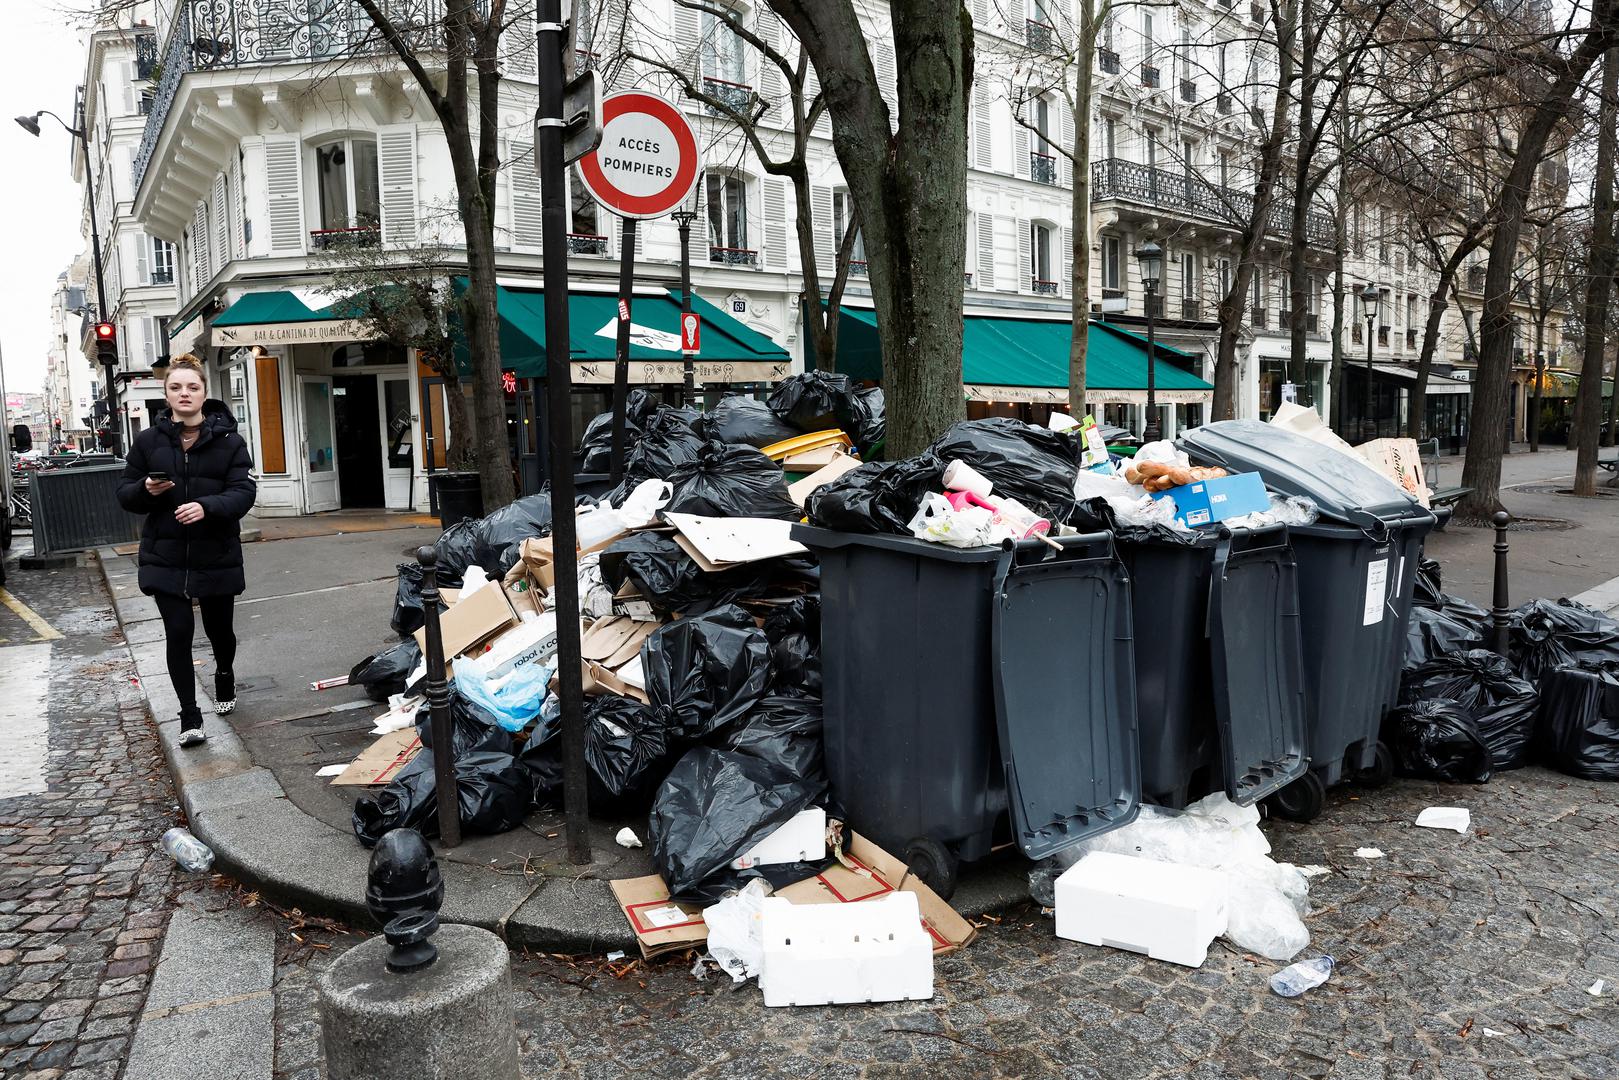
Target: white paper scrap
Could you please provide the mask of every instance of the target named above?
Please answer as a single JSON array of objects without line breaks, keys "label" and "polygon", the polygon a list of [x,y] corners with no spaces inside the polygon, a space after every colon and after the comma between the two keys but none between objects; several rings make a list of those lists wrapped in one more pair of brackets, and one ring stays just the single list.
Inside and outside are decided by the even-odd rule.
[{"label": "white paper scrap", "polygon": [[1420,812],[1415,822],[1416,826],[1437,829],[1449,829],[1461,834],[1466,834],[1470,824],[1470,812],[1467,808],[1435,806],[1427,808]]},{"label": "white paper scrap", "polygon": [[337,775],[345,771],[349,766],[349,762],[344,762],[325,766],[317,770],[316,777],[327,777]]},{"label": "white paper scrap", "polygon": [[625,826],[615,835],[615,842],[620,846],[626,848],[643,848],[642,842],[631,828]]},{"label": "white paper scrap", "polygon": [[1587,989],[1587,993],[1593,996],[1601,997],[1606,985],[1604,979],[1598,979]]},{"label": "white paper scrap", "polygon": [[1372,847],[1363,847],[1356,850],[1355,856],[1365,859],[1379,859],[1385,857],[1385,853],[1379,849]]}]

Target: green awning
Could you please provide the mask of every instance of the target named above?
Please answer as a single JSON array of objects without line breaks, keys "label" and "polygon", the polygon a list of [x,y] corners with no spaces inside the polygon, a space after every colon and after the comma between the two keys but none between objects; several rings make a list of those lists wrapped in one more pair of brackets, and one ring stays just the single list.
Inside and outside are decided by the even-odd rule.
[{"label": "green awning", "polygon": [[312,309],[290,291],[246,293],[213,321],[212,327],[225,327],[325,320],[335,317],[329,308]]},{"label": "green awning", "polygon": [[[702,318],[700,349],[695,367],[698,383],[776,382],[790,371],[790,356],[768,337],[749,328],[713,304],[693,294],[693,311]],[[681,312],[680,293],[670,290],[654,296],[635,296],[632,307],[630,356],[632,383],[679,383],[683,374],[679,332]],[[576,293],[569,297],[569,338],[573,382],[583,384],[611,384],[616,353],[617,298],[614,294]],[[544,291],[497,287],[502,367],[525,379],[546,377]],[[465,371],[468,363],[464,341],[457,340],[457,361]],[[465,289],[465,278],[456,280],[457,289]]]},{"label": "green awning", "polygon": [[[1070,322],[969,315],[964,317],[963,378],[970,396],[988,399],[1066,400]],[[1087,388],[1099,400],[1130,400],[1146,391],[1146,339],[1112,324],[1091,322],[1088,331]],[[845,308],[841,312],[836,369],[859,380],[881,381],[881,349],[873,311]],[[1158,363],[1155,373],[1156,389],[1168,400],[1203,400],[1213,386],[1180,366],[1196,362],[1195,356],[1155,341]],[[1002,389],[1032,392],[1001,394]]]}]

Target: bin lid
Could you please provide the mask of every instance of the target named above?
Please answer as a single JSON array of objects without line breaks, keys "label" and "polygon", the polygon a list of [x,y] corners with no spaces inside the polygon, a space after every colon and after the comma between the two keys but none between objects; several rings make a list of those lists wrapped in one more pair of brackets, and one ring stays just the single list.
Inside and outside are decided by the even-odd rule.
[{"label": "bin lid", "polygon": [[1267,486],[1284,494],[1307,497],[1316,503],[1323,517],[1351,524],[1366,524],[1368,514],[1389,523],[1408,517],[1431,517],[1430,513],[1392,481],[1362,461],[1300,435],[1257,420],[1245,419],[1213,422],[1184,432],[1178,441],[1191,457],[1237,471],[1259,471]]},{"label": "bin lid", "polygon": [[1285,527],[1256,531],[1238,530],[1215,545],[1209,583],[1208,614],[1212,701],[1220,739],[1226,795],[1239,805],[1250,805],[1292,782],[1308,770],[1308,742],[1301,624],[1296,565]]},{"label": "bin lid", "polygon": [[1107,534],[1063,538],[1064,552],[1018,550],[1004,552],[996,570],[992,634],[992,662],[998,731],[1014,837],[1029,858],[1042,859],[1084,839],[1129,823],[1138,814],[1141,788],[1128,579]]}]

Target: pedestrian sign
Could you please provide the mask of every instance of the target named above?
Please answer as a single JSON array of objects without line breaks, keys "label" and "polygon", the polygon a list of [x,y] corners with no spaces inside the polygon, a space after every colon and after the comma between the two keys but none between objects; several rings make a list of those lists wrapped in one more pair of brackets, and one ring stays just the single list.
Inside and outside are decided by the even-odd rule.
[{"label": "pedestrian sign", "polygon": [[700,330],[701,322],[700,317],[695,313],[687,312],[682,315],[681,324],[682,328],[681,339],[682,352],[694,354],[700,352]]}]

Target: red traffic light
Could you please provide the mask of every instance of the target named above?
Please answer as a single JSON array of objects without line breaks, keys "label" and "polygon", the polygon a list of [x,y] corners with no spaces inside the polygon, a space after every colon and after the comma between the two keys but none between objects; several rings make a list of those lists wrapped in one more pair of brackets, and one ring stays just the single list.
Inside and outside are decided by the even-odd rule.
[{"label": "red traffic light", "polygon": [[95,325],[95,333],[98,340],[113,341],[116,337],[116,325],[110,322],[101,322]]}]

